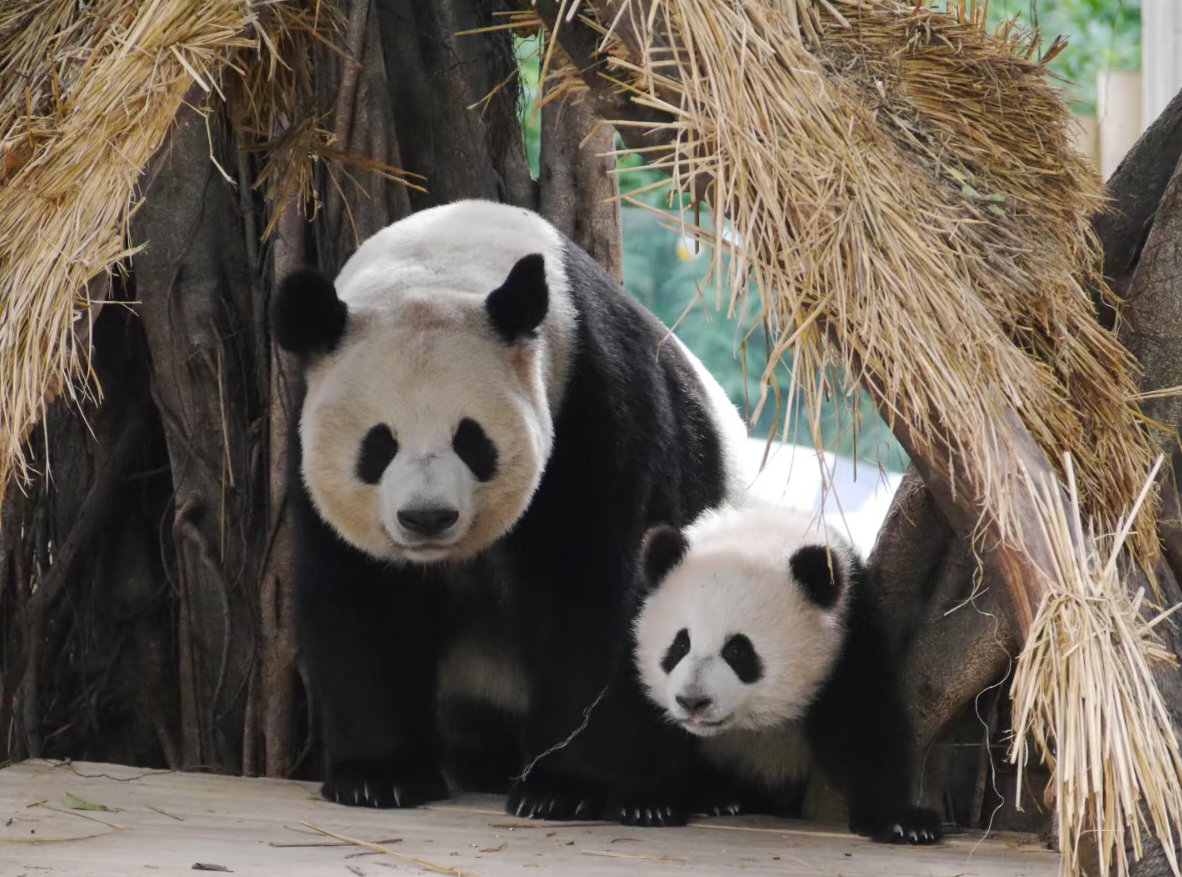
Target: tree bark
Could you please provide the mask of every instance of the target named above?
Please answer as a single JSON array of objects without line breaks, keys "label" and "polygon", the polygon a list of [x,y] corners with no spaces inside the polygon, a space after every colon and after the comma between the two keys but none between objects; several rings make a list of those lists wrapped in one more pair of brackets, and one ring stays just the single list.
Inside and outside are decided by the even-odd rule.
[{"label": "tree bark", "polygon": [[223,168],[235,166],[228,133],[216,112],[205,121],[194,111],[184,110],[169,143],[154,165],[147,198],[132,222],[133,242],[145,245],[134,261],[134,277],[152,362],[152,393],[163,420],[175,493],[170,532],[175,547],[180,610],[181,756],[184,766],[236,771],[241,768],[241,732],[256,643],[251,607],[262,533],[260,464],[251,436],[261,417],[253,327],[261,320],[263,302],[254,300],[242,226],[232,185],[209,160],[211,152]]},{"label": "tree bark", "polygon": [[606,153],[614,148],[614,131],[582,103],[553,99],[544,105],[541,114],[542,132],[539,183],[540,194],[538,209],[541,214],[586,251],[620,283],[623,279],[623,267],[618,178],[614,173],[615,157]]},{"label": "tree bark", "polygon": [[[384,165],[407,169],[395,127],[396,82],[387,75],[387,60],[379,37],[380,5],[375,9],[375,0],[345,0],[338,5],[345,22],[337,39],[339,52],[322,46],[318,51],[317,64],[320,105],[332,108],[331,123],[335,146],[342,154]],[[409,214],[411,207],[407,188],[384,179],[376,170],[365,171],[364,166],[335,169],[326,165],[321,170],[320,187],[325,206],[324,231],[317,235],[319,265],[330,274],[335,274],[361,241],[390,223]]]},{"label": "tree bark", "polygon": [[508,31],[456,36],[459,32],[496,25],[493,13],[508,8],[495,0],[439,0],[428,4],[409,0],[377,0],[377,16],[398,139],[403,148],[403,168],[423,176],[424,192],[409,191],[410,204],[416,210],[464,198],[481,198],[534,207],[533,185],[525,160],[516,112],[517,91],[512,36]]},{"label": "tree bark", "polygon": [[[1108,181],[1108,188],[1112,201],[1111,207],[1097,216],[1093,224],[1104,253],[1104,273],[1116,295],[1121,297],[1125,295],[1162,196],[1182,155],[1182,92],[1180,92],[1131,149]],[[1114,326],[1115,313],[1110,302],[1098,302],[1102,321],[1109,329]]]}]

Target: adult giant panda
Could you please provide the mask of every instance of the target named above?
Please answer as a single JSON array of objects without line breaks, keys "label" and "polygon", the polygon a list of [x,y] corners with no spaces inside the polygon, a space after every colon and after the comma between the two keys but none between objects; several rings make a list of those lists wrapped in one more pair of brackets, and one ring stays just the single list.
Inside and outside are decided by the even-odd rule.
[{"label": "adult giant panda", "polygon": [[817,761],[847,798],[851,830],[887,842],[933,843],[942,833],[935,813],[911,804],[910,726],[898,692],[897,669],[862,562],[847,542],[803,513],[765,503],[709,511],[685,530],[661,525],[646,534],[641,567],[642,601],[634,625],[637,667],[649,696],[671,722],[699,738],[699,755],[706,764],[695,806],[719,813],[774,806],[798,794],[810,764]]},{"label": "adult giant panda", "polygon": [[297,551],[297,634],[325,732],[325,797],[341,803],[380,807],[413,805],[446,795],[437,697],[486,698],[520,721],[522,777],[511,788],[507,809],[516,814],[555,819],[613,817],[644,824],[672,824],[685,820],[675,803],[677,742],[631,677],[627,603],[642,535],[655,522],[685,523],[744,489],[738,454],[745,430],[732,404],[696,359],[580,249],[533,212],[488,202],[464,201],[416,213],[365,240],[334,280],[305,268],[284,279],[273,300],[273,332],[280,345],[301,358],[303,385],[289,439],[289,489]]}]

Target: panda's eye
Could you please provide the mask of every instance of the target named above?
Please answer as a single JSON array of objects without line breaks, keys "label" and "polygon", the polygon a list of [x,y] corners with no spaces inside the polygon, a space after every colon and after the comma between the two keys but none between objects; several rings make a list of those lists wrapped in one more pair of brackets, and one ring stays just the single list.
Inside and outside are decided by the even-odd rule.
[{"label": "panda's eye", "polygon": [[378,424],[369,430],[362,441],[356,469],[358,477],[367,484],[377,484],[398,451],[398,444],[389,427],[384,424]]},{"label": "panda's eye", "polygon": [[748,637],[743,634],[736,634],[729,637],[725,643],[721,653],[723,658],[743,683],[751,684],[762,678],[763,672],[762,662]]},{"label": "panda's eye", "polygon": [[480,482],[487,482],[495,475],[497,468],[497,450],[482,428],[475,420],[464,418],[460,423],[453,438],[452,445],[454,451]]},{"label": "panda's eye", "polygon": [[668,675],[690,651],[690,642],[688,630],[684,628],[678,631],[661,662],[661,668]]}]

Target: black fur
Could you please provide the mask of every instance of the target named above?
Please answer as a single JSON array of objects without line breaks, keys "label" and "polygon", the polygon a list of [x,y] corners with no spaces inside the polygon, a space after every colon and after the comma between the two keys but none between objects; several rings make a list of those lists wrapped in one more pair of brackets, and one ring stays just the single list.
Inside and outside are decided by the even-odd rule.
[{"label": "black fur", "polygon": [[660,666],[665,674],[670,674],[690,650],[691,645],[687,628],[682,628],[675,636],[662,659]]},{"label": "black fur", "polygon": [[384,424],[378,424],[370,429],[362,441],[356,469],[358,477],[367,484],[377,484],[398,451],[398,443],[389,427]]},{"label": "black fur", "polygon": [[844,586],[840,566],[825,545],[811,545],[802,547],[792,555],[789,562],[791,575],[797,580],[808,597],[818,606],[827,609],[835,604]]},{"label": "black fur", "polygon": [[899,657],[894,654],[883,626],[883,617],[863,564],[855,563],[851,575],[846,637],[839,662],[805,717],[805,730],[815,758],[847,800],[851,831],[885,842],[932,843],[941,837],[941,823],[936,813],[912,804],[912,729],[900,692]]},{"label": "black fur", "polygon": [[548,310],[548,287],[546,282],[543,255],[533,254],[521,258],[514,266],[503,284],[489,295],[486,301],[486,308],[491,324],[505,343],[512,343],[522,337],[531,335],[544,318]]},{"label": "black fur", "polygon": [[627,595],[635,579],[641,537],[658,520],[681,526],[725,498],[720,443],[708,403],[692,366],[667,339],[667,329],[625,293],[582,250],[568,244],[565,265],[578,315],[577,358],[562,408],[555,422],[555,445],[540,486],[528,511],[497,552],[513,563],[525,598],[533,704],[546,704],[526,717],[526,759],[566,740],[586,719],[586,726],[563,747],[546,756],[511,793],[507,809],[510,813],[544,807],[540,815],[553,818],[587,818],[590,812],[627,822],[651,810],[660,825],[684,822],[681,796],[690,744],[681,731],[667,724],[641,691],[631,662]]},{"label": "black fur", "polygon": [[[534,763],[509,794],[508,811],[546,818],[613,818],[633,824],[684,824],[684,785],[691,744],[680,730],[668,725],[641,691],[631,663],[627,596],[635,579],[641,537],[656,521],[681,526],[723,499],[725,488],[719,438],[709,405],[691,364],[667,338],[667,330],[612,281],[584,252],[569,244],[563,260],[578,317],[575,351],[561,410],[554,412],[555,440],[543,477],[527,511],[512,531],[471,563],[424,567],[385,564],[347,546],[315,512],[301,479],[298,429],[289,430],[289,488],[296,528],[298,633],[319,713],[324,720],[327,772],[324,793],[335,800],[388,806],[433,799],[443,794],[438,717],[432,706],[438,662],[450,630],[449,605],[458,603],[457,578],[500,586],[515,627],[529,682],[529,712],[520,719],[522,765],[569,738],[569,742]],[[533,330],[547,309],[540,259],[527,257],[489,301],[488,314],[503,341]]]},{"label": "black fur", "polygon": [[453,438],[452,445],[455,452],[480,482],[487,482],[496,474],[498,457],[495,445],[488,438],[482,427],[476,421],[465,417],[460,423]]},{"label": "black fur", "polygon": [[750,640],[745,634],[738,633],[730,636],[724,645],[721,656],[733,670],[740,681],[746,684],[753,684],[763,677],[763,663]]},{"label": "black fur", "polygon": [[666,525],[660,525],[647,530],[642,545],[643,587],[647,590],[653,588],[661,582],[664,578],[684,557],[688,544],[680,529]]},{"label": "black fur", "polygon": [[275,292],[271,307],[272,329],[275,339],[282,348],[300,356],[331,352],[343,335],[347,317],[347,306],[338,298],[333,282],[318,270],[313,268],[300,268],[285,277]]}]

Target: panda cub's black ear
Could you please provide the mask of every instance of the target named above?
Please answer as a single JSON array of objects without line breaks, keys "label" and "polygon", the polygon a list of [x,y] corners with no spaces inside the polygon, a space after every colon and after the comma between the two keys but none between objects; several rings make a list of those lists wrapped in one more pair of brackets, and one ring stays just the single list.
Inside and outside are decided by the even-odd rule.
[{"label": "panda cub's black ear", "polygon": [[641,567],[643,588],[647,591],[655,588],[684,557],[689,545],[680,529],[667,525],[659,525],[650,528],[643,538],[641,552]]},{"label": "panda cub's black ear", "polygon": [[546,284],[543,255],[531,254],[522,258],[514,265],[504,283],[487,297],[485,307],[492,325],[502,340],[510,344],[525,336],[531,336],[548,312],[548,288]]},{"label": "panda cub's black ear", "polygon": [[835,605],[845,585],[842,567],[837,552],[823,545],[810,545],[798,549],[791,557],[789,562],[791,575],[810,599],[823,609],[829,609]]},{"label": "panda cub's black ear", "polygon": [[287,275],[274,293],[271,309],[272,333],[276,341],[283,349],[300,356],[331,352],[343,335],[347,316],[347,307],[339,298],[332,281],[316,268],[300,268]]}]

